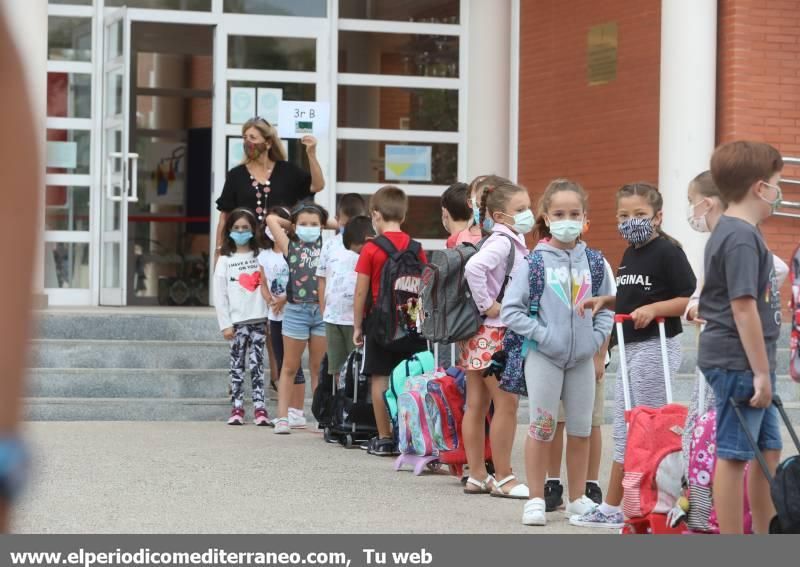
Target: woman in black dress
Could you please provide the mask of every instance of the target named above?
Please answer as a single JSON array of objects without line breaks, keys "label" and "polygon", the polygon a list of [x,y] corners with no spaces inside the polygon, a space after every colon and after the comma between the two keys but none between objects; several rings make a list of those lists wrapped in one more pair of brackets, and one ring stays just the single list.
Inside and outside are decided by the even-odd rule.
[{"label": "woman in black dress", "polygon": [[242,163],[228,172],[221,196],[216,202],[220,215],[216,237],[217,256],[224,240],[223,230],[228,213],[239,207],[249,208],[262,225],[268,208],[275,206],[284,206],[291,209],[300,201],[311,198],[313,194],[322,190],[325,185],[324,176],[316,155],[317,140],[312,136],[304,136],[301,141],[305,147],[309,162],[310,173],[287,161],[285,149],[276,129],[261,117],[255,117],[244,124],[242,128],[245,158]]}]

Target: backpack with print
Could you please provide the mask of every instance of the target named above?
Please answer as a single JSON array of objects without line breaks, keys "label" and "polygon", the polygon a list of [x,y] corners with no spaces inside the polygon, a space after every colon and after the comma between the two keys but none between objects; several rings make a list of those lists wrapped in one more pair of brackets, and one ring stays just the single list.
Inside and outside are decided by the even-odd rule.
[{"label": "backpack with print", "polygon": [[384,393],[384,399],[391,420],[396,423],[398,411],[398,402],[400,395],[408,390],[408,382],[414,377],[433,372],[435,368],[435,362],[433,354],[427,350],[413,355],[395,367],[389,379],[388,388]]},{"label": "backpack with print", "polygon": [[368,323],[368,333],[381,345],[390,350],[400,352],[417,350],[422,340],[417,324],[421,305],[419,297],[420,285],[423,264],[419,257],[422,249],[418,242],[410,240],[407,248],[401,251],[385,236],[381,235],[372,241],[376,245],[388,256],[382,269],[377,300],[370,313]]},{"label": "backpack with print", "polygon": [[796,382],[800,382],[800,246],[795,251],[790,262],[791,294],[791,325],[790,348],[790,376]]},{"label": "backpack with print", "polygon": [[457,449],[460,444],[460,430],[464,415],[465,397],[463,369],[450,368],[445,375],[432,380],[426,385],[432,406],[428,409],[430,414],[439,414],[434,419],[441,424],[441,441],[438,448],[442,451],[449,451]]},{"label": "backpack with print", "polygon": [[434,456],[438,455],[442,439],[440,415],[432,398],[428,393],[428,383],[444,375],[444,371],[437,371],[410,378],[406,383],[407,390],[399,395],[397,402],[398,441],[399,449],[402,453],[420,456]]},{"label": "backpack with print", "polygon": [[448,344],[471,338],[476,335],[482,322],[480,311],[474,301],[465,277],[465,268],[468,260],[476,254],[485,242],[495,234],[501,235],[509,240],[511,247],[506,265],[505,276],[497,301],[501,302],[514,265],[516,254],[514,239],[509,235],[501,232],[497,232],[475,244],[464,242],[452,249],[433,251],[429,263],[423,268],[420,295],[422,305],[421,318],[421,333],[425,339],[435,343]]},{"label": "backpack with print", "polygon": [[[529,347],[536,348],[536,342],[528,339],[507,328],[502,346],[507,356],[506,365],[499,386],[502,390],[518,395],[527,396],[527,389],[524,373],[524,362]],[[525,258],[529,263],[530,317],[537,317],[539,302],[545,287],[545,273],[544,260],[540,251],[535,250]],[[597,296],[605,277],[605,267],[604,258],[601,252],[587,247],[585,251],[589,264],[592,283],[592,297]]]}]

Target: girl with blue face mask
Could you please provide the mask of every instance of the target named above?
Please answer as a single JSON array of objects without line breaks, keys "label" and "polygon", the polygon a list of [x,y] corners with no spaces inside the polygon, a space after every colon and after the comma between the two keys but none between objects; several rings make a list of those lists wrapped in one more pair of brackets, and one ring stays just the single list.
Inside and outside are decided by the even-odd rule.
[{"label": "girl with blue face mask", "polygon": [[[497,379],[484,377],[484,372],[490,367],[492,356],[502,349],[505,327],[499,316],[501,305],[510,274],[525,263],[524,259],[528,252],[524,236],[532,230],[534,223],[530,198],[526,189],[496,176],[488,176],[478,181],[472,196],[473,202],[479,197],[478,223],[489,233],[479,251],[470,258],[465,267],[465,278],[483,320],[476,335],[460,344],[461,352],[459,365],[467,370],[467,407],[463,421],[463,435],[470,474],[464,489],[465,494],[491,494],[500,498],[528,499],[528,487],[516,478],[511,469],[511,458],[519,396],[499,390]],[[490,402],[494,404],[494,414],[489,432],[496,477],[489,475],[485,466],[485,423]],[[512,271],[508,271],[510,257],[513,264]]]},{"label": "girl with blue face mask", "polygon": [[226,237],[221,247],[214,274],[215,283],[214,287],[215,305],[220,329],[224,337],[230,344],[230,387],[233,407],[228,421],[228,425],[240,425],[244,424],[243,390],[246,360],[250,361],[252,396],[254,409],[253,420],[256,425],[268,425],[269,421],[265,405],[264,384],[264,355],[266,343],[266,322],[268,311],[261,289],[261,274],[258,258],[262,240],[258,233],[255,215],[248,209],[239,208],[228,214],[222,229]]},{"label": "girl with blue face mask", "polygon": [[[274,424],[276,434],[289,434],[290,426],[301,427],[290,422],[289,407],[293,397],[293,387],[295,376],[301,365],[302,354],[308,344],[310,368],[319,368],[327,347],[325,327],[320,307],[317,276],[316,276],[322,245],[321,230],[328,224],[328,214],[323,208],[312,203],[301,203],[292,212],[290,222],[272,214],[267,216],[267,226],[274,238],[275,249],[285,256],[289,269],[289,279],[286,287],[287,303],[284,308],[284,315],[282,325],[284,356],[278,391],[278,416]],[[312,392],[316,389],[318,376],[312,372]],[[284,229],[289,229],[288,235]]]},{"label": "girl with blue face mask", "polygon": [[[556,434],[560,403],[563,402],[566,417],[568,498],[565,510],[566,516],[586,514],[598,505],[587,494],[587,477],[598,371],[595,364],[596,352],[601,351],[611,331],[613,314],[608,311],[597,313],[578,313],[578,305],[588,297],[611,294],[612,283],[605,273],[605,264],[601,252],[587,248],[580,236],[585,224],[588,197],[581,186],[569,180],[559,179],[550,183],[540,201],[536,235],[541,238],[522,270],[511,280],[501,312],[502,321],[512,330],[526,339],[523,376],[506,375],[500,387],[514,393],[528,393],[530,424],[525,444],[526,477],[530,485],[530,498],[523,507],[522,524],[534,526],[545,526],[548,507],[545,482],[551,447]],[[520,216],[514,216],[515,223],[521,222]]]}]

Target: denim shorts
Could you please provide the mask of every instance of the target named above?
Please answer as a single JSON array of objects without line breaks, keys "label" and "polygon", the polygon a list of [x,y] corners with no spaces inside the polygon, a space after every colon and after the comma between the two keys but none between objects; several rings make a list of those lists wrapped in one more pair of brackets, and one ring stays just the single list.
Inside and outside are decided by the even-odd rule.
[{"label": "denim shorts", "polygon": [[311,336],[326,337],[325,327],[318,303],[287,303],[284,308],[284,315],[282,329],[283,336],[298,340],[308,340]]},{"label": "denim shorts", "polygon": [[[717,437],[716,441],[718,458],[741,461],[751,461],[755,455],[739,420],[729,402],[731,397],[740,402],[739,407],[751,433],[761,451],[782,449],[782,443],[778,412],[774,404],[766,409],[753,408],[747,403],[754,394],[753,375],[751,371],[730,370],[715,368],[707,369],[703,368],[702,371],[714,392],[716,405]],[[776,391],[776,375],[772,372],[771,380],[773,395]]]}]

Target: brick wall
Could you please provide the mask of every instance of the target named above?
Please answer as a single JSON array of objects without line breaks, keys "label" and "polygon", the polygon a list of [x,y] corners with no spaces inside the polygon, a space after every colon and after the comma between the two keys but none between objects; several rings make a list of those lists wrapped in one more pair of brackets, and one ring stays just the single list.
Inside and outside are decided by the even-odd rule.
[{"label": "brick wall", "polygon": [[[549,181],[557,177],[567,177],[578,181],[589,191],[591,228],[587,240],[607,254],[613,266],[617,264],[626,245],[616,232],[614,193],[623,183],[642,180],[658,182],[660,32],[660,0],[574,0],[570,2],[555,0],[523,0],[521,4],[519,178],[536,202]],[[608,84],[589,86],[587,75],[587,35],[590,27],[611,22],[618,24],[618,59],[616,79]]]},{"label": "brick wall", "polygon": [[[719,0],[718,112],[717,121],[717,138],[719,143],[740,139],[748,139],[767,142],[778,148],[784,156],[800,158],[800,0]],[[774,217],[765,222],[763,229],[770,248],[786,261],[800,241],[800,220]],[[786,200],[800,201],[800,185],[782,184]],[[783,176],[800,180],[800,167],[786,167]],[[789,297],[788,284],[782,289],[783,297]]]}]

